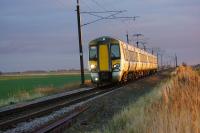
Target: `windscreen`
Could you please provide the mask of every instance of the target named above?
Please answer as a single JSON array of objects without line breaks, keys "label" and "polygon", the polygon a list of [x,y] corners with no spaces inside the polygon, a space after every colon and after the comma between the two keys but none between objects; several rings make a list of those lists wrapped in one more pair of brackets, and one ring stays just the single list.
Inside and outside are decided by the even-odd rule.
[{"label": "windscreen", "polygon": [[89,59],[92,60],[96,60],[97,58],[97,46],[90,46],[89,51]]},{"label": "windscreen", "polygon": [[120,57],[120,49],[118,44],[111,44],[111,58],[114,59],[119,59]]}]

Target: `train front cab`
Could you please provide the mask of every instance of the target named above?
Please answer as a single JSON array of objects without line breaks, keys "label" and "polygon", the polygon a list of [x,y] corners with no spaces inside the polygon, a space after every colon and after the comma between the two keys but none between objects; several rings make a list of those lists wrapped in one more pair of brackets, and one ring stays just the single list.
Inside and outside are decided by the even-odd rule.
[{"label": "train front cab", "polygon": [[119,41],[114,39],[108,38],[103,38],[105,37],[92,41],[89,45],[89,68],[91,75],[91,79],[93,83],[97,83],[116,82],[120,80],[120,74],[121,76],[120,67],[120,48]]}]

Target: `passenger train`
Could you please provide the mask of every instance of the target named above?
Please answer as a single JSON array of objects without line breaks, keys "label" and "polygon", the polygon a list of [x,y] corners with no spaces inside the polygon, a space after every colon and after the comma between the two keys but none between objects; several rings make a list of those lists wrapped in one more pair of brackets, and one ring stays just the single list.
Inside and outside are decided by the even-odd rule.
[{"label": "passenger train", "polygon": [[111,82],[126,82],[126,81],[135,79],[142,76],[152,74],[156,72],[158,68],[157,60],[156,56],[148,52],[119,40],[111,37],[104,36],[93,40],[89,43],[89,63],[88,63],[91,76],[91,81],[96,84],[99,84]]}]

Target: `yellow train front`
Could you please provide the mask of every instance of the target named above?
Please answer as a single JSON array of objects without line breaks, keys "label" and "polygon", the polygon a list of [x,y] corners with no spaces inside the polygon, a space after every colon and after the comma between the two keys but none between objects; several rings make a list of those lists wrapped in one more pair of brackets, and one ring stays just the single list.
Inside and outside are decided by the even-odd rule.
[{"label": "yellow train front", "polygon": [[89,43],[89,70],[91,74],[91,78],[92,82],[97,84],[101,83],[114,82],[126,81],[130,79],[134,79],[140,76],[146,75],[157,72],[157,57],[141,49],[137,48],[132,45],[127,44],[124,42],[120,41],[120,40],[109,37],[101,37],[94,40]]}]

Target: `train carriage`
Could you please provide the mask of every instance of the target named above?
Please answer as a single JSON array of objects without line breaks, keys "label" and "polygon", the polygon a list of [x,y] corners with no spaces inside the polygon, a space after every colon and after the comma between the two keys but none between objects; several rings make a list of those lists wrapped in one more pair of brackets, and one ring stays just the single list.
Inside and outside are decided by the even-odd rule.
[{"label": "train carriage", "polygon": [[91,75],[91,79],[93,83],[115,82],[127,81],[127,80],[136,78],[145,75],[156,72],[157,70],[157,57],[154,55],[136,47],[132,45],[127,44],[124,42],[120,41],[120,40],[109,37],[101,37],[94,40],[89,43],[89,68]]}]

